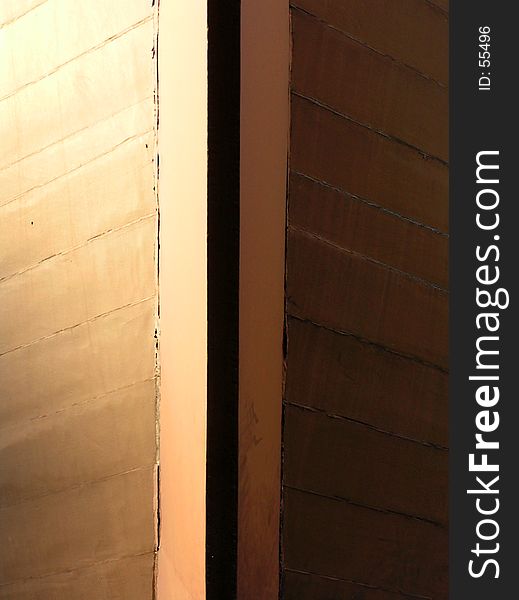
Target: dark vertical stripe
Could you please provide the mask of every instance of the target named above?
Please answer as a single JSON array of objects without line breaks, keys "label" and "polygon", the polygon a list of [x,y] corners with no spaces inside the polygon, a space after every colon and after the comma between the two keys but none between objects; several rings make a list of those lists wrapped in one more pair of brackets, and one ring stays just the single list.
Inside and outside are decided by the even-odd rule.
[{"label": "dark vertical stripe", "polygon": [[208,396],[207,435],[207,541],[206,552],[207,600],[232,599],[236,597],[237,543],[238,421],[239,238],[240,90],[240,0],[230,0],[225,3],[209,0],[208,5]]},{"label": "dark vertical stripe", "polygon": [[[475,0],[469,3],[451,2],[451,94],[450,99],[451,211],[450,274],[451,278],[450,323],[450,598],[480,600],[517,597],[517,540],[519,536],[517,469],[517,425],[519,418],[517,398],[517,349],[519,281],[517,277],[517,155],[517,111],[519,92],[514,80],[517,60],[515,4]],[[498,467],[498,471],[469,470],[469,457],[472,453],[477,466],[485,460]],[[500,167],[490,170],[483,168],[478,182],[478,152],[499,152],[499,154],[479,156],[480,163]],[[489,399],[500,398],[494,406],[487,406],[477,394],[489,386]],[[499,443],[498,449],[477,448],[478,433],[488,443]],[[482,418],[486,409],[497,428],[485,428]],[[491,357],[477,356],[480,350],[497,352]],[[477,194],[490,189],[479,198],[488,211],[478,205]],[[499,381],[489,379],[469,380],[471,376],[486,378],[499,376]],[[490,199],[498,200],[491,192],[498,194],[499,204],[493,208]],[[494,312],[497,323],[482,316]],[[477,225],[476,217],[479,213],[484,229]],[[509,293],[510,305],[506,307],[505,292]],[[481,277],[482,272],[492,273],[492,278]],[[490,79],[490,90],[485,84],[487,75]],[[487,32],[491,38],[478,38]],[[493,304],[487,304],[487,293]],[[496,476],[499,480],[489,485]]]}]

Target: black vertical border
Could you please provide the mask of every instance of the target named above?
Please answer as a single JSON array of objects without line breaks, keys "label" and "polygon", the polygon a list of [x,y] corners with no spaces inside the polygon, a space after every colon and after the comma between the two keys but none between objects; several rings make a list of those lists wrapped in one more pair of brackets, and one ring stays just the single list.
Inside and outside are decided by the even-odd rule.
[{"label": "black vertical border", "polygon": [[[517,481],[519,406],[517,399],[517,336],[519,328],[515,307],[519,297],[517,226],[519,211],[517,184],[517,112],[519,105],[519,90],[516,79],[517,39],[516,5],[509,2],[491,2],[487,0],[450,0],[450,236],[450,458],[450,549],[449,566],[450,600],[506,600],[517,597],[517,541],[519,537],[519,488]],[[481,489],[476,480],[476,475],[489,482],[489,473],[469,473],[469,455],[474,452],[481,461],[481,451],[475,451],[476,415],[482,408],[475,402],[475,393],[480,383],[468,381],[471,375],[499,375],[500,401],[496,408],[500,416],[499,429],[491,434],[483,434],[486,439],[499,441],[500,449],[487,451],[489,463],[500,465],[498,485],[492,487],[499,490],[500,510],[491,517],[499,521],[499,537],[489,542],[478,538],[476,530],[478,522],[485,518],[475,507],[477,495],[467,494],[467,490]],[[500,317],[499,342],[498,371],[476,370],[476,339],[485,335],[485,328],[477,330],[476,315],[485,312],[498,312]],[[499,283],[489,288],[493,294],[499,286],[510,292],[510,306],[505,308],[478,309],[476,301],[476,269],[485,264],[500,266]],[[476,226],[476,206],[476,194],[487,186],[499,191],[500,227],[491,231],[483,231]],[[499,150],[499,184],[478,185],[476,181],[477,152]],[[491,27],[491,67],[479,66],[479,27]],[[474,570],[480,572],[486,559],[498,559],[500,568],[500,578],[494,578],[495,569],[489,566],[479,578],[471,577],[468,567],[471,559],[476,561]],[[479,244],[483,250],[497,243],[501,255],[497,263],[493,254],[483,263],[476,259],[476,248]],[[478,91],[478,78],[491,73],[491,91]],[[501,546],[497,553],[477,555],[473,551],[479,542],[484,549],[491,549],[497,541]],[[493,507],[488,495],[481,494],[483,507]]]},{"label": "black vertical border", "polygon": [[208,373],[207,429],[206,550],[206,570],[207,600],[235,599],[237,591],[238,464],[238,399],[240,210],[240,66],[241,0],[208,0],[208,278]]}]

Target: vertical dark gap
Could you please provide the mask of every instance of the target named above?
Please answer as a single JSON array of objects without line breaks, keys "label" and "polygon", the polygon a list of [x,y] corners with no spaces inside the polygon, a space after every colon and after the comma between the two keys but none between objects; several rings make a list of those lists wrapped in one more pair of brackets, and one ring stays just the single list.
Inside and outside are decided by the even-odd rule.
[{"label": "vertical dark gap", "polygon": [[237,579],[238,451],[238,367],[239,345],[239,303],[240,143],[240,0],[230,0],[223,2],[208,0],[208,281],[208,381],[207,448],[206,571],[208,600],[232,600],[236,598]]}]

